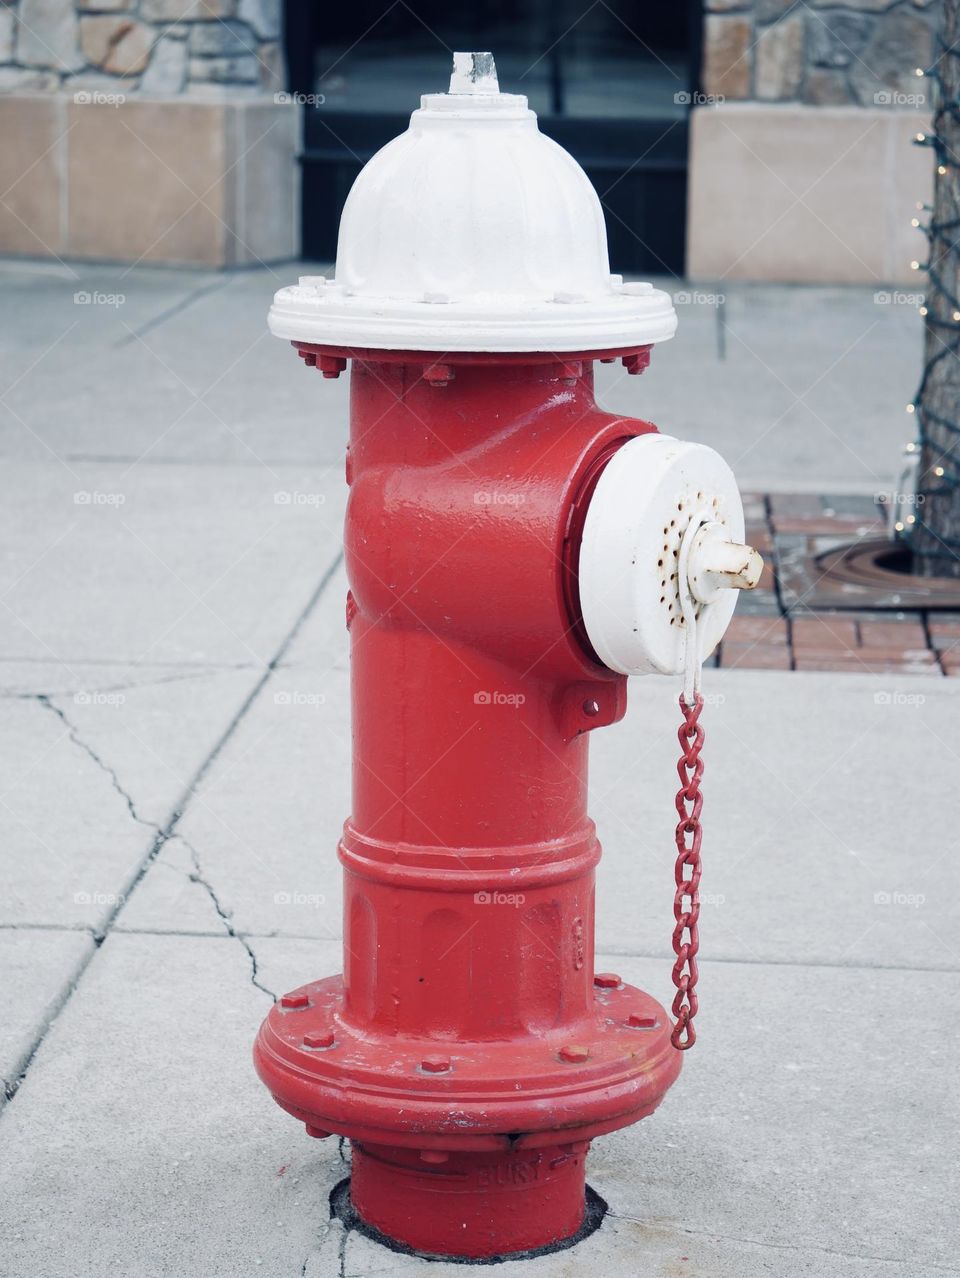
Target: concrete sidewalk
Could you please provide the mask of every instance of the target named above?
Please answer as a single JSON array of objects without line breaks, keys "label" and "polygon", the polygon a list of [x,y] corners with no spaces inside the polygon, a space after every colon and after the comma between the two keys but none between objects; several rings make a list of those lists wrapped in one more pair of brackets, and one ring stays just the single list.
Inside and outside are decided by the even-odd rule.
[{"label": "concrete sidewalk", "polygon": [[[84,267],[76,273],[24,265],[2,268],[16,321],[5,352],[1,455],[6,472],[0,608],[3,885],[0,894],[0,1069],[11,1097],[0,1117],[0,1275],[303,1275],[308,1278],[461,1271],[389,1252],[329,1220],[328,1192],[349,1170],[337,1141],[315,1142],[275,1107],[252,1073],[249,1046],[274,993],[339,968],[340,888],[334,845],[348,802],[347,665],[340,538],[346,385],[309,376],[285,347],[262,333],[271,290],[298,270],[226,276]],[[955,803],[958,681],[878,675],[708,671],[701,1039],[675,1089],[651,1120],[595,1144],[587,1177],[611,1208],[602,1228],[575,1250],[500,1267],[504,1275],[862,1275],[958,1273],[956,1069],[960,983]],[[605,368],[604,402],[721,448],[747,485],[874,490],[894,467],[920,352],[916,316],[861,290],[739,290],[726,295],[726,361],[717,357],[717,313],[704,302],[681,309],[682,331],[639,380]],[[592,805],[606,849],[597,891],[601,964],[669,999],[676,690],[671,680],[633,680],[627,721],[595,736]],[[123,303],[72,302],[73,292],[124,295]]]}]

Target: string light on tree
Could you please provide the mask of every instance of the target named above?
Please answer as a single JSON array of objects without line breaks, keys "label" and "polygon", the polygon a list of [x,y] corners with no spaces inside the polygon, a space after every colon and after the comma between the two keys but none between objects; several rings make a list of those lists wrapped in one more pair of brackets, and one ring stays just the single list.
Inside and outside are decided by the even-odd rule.
[{"label": "string light on tree", "polygon": [[896,533],[909,537],[915,572],[927,576],[960,576],[960,0],[942,0],[943,25],[933,66],[915,68],[915,76],[926,80],[932,117],[931,125],[915,134],[914,143],[934,151],[935,189],[932,206],[918,201],[912,227],[925,233],[929,247],[925,262],[919,257],[911,262],[911,270],[928,274],[928,288],[918,312],[924,321],[925,339],[924,366],[917,394],[906,409],[915,421],[916,440],[905,448],[916,468],[917,512],[895,524]]}]

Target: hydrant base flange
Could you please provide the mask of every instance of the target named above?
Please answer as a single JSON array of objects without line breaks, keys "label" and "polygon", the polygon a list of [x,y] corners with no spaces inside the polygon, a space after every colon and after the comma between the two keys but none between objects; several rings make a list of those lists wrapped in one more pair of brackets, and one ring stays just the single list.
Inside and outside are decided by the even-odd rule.
[{"label": "hydrant base flange", "polygon": [[313,1129],[340,1134],[362,1143],[425,1151],[513,1151],[587,1140],[635,1122],[653,1112],[679,1073],[682,1058],[670,1044],[670,1021],[664,1009],[648,995],[628,985],[595,990],[593,1015],[559,1029],[539,1029],[525,1037],[458,1042],[386,1034],[374,1036],[343,1018],[343,979],[337,976],[310,983],[286,996],[293,1008],[277,1004],[264,1022],[254,1048],[255,1066],[279,1105]]}]

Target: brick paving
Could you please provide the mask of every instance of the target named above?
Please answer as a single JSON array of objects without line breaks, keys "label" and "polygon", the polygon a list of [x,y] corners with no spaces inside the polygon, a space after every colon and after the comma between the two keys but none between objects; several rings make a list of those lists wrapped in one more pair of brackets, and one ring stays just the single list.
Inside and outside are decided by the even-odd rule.
[{"label": "brick paving", "polygon": [[[872,497],[861,495],[834,496],[745,493],[746,539],[764,555],[765,569],[757,590],[742,595],[734,618],[712,662],[717,666],[758,669],[921,674],[933,676],[960,676],[960,611],[912,610],[875,606],[867,589],[852,589],[824,575],[819,557],[839,547],[885,536],[885,520]],[[886,591],[873,597],[877,605],[897,597]],[[854,596],[857,607],[837,607]]]}]

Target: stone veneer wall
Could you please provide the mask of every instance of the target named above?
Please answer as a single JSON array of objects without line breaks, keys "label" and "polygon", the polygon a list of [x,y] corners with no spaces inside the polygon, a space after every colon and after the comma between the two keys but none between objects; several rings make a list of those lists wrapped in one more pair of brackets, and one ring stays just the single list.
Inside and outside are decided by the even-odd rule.
[{"label": "stone veneer wall", "polygon": [[705,0],[703,93],[722,96],[725,100],[792,101],[820,106],[889,105],[898,95],[910,100],[900,104],[910,106],[924,88],[915,75],[916,67],[929,65],[935,31],[941,17],[938,0],[807,0]]},{"label": "stone veneer wall", "polygon": [[0,5],[0,91],[86,91],[163,96],[204,96],[228,89],[251,93],[265,89],[274,92],[283,88],[280,46],[280,0],[4,0]]},{"label": "stone veneer wall", "polygon": [[687,236],[687,270],[691,276],[716,281],[739,279],[819,283],[917,284],[910,260],[923,256],[924,244],[911,224],[917,202],[929,200],[932,184],[932,153],[911,143],[930,115],[929,85],[915,70],[930,65],[942,6],[936,0],[705,0],[702,96],[692,111]]},{"label": "stone veneer wall", "polygon": [[289,259],[298,253],[300,109],[283,90],[279,0],[0,0],[0,252],[29,256],[230,266]]}]

